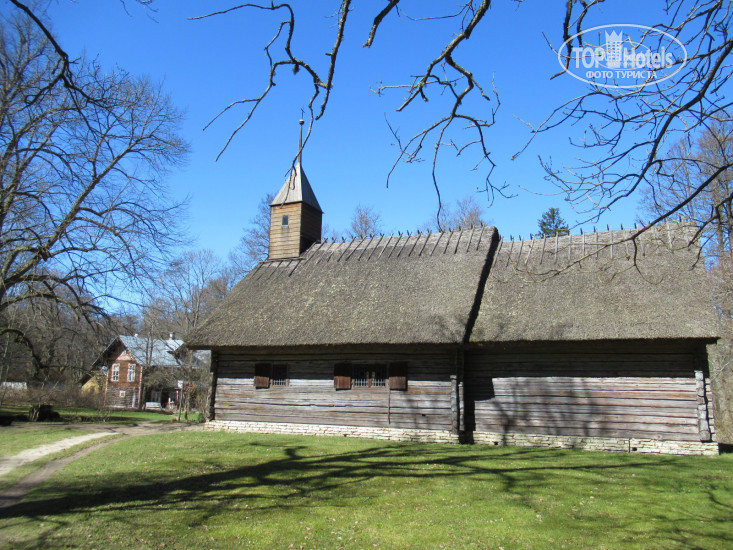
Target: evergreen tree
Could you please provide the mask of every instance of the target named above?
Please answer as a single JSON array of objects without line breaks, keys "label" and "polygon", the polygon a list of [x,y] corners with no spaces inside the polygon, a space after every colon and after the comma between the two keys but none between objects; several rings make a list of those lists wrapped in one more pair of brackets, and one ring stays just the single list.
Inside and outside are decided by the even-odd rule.
[{"label": "evergreen tree", "polygon": [[542,216],[538,221],[539,233],[535,236],[540,237],[551,237],[568,235],[570,232],[569,228],[565,220],[560,216],[560,212],[558,208],[551,207],[549,210],[542,214]]}]

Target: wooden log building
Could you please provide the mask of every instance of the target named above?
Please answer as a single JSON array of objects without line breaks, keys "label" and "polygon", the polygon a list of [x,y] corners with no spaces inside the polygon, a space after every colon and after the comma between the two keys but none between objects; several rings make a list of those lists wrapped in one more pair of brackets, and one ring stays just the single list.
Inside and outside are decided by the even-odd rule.
[{"label": "wooden log building", "polygon": [[339,243],[320,241],[321,209],[299,161],[271,206],[270,257],[250,272],[200,328],[185,338],[188,347],[212,350],[208,427],[212,429],[282,433],[317,434],[411,440],[695,454],[717,454],[708,363],[709,352],[717,339],[709,289],[698,248],[688,246],[691,235],[681,223],[655,228],[631,242],[629,230],[523,241],[503,241],[493,226],[422,235],[382,236]]}]

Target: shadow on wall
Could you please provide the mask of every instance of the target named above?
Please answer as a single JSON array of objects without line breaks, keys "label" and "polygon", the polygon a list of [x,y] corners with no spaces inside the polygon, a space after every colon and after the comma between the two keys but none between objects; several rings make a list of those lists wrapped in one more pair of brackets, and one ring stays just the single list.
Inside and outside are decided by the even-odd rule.
[{"label": "shadow on wall", "polygon": [[604,427],[608,424],[607,413],[592,397],[593,391],[583,379],[555,380],[551,381],[539,376],[533,379],[526,377],[499,377],[486,380],[482,384],[469,386],[466,393],[466,412],[467,440],[472,443],[471,431],[503,433],[502,445],[510,445],[507,434],[539,434],[584,437],[611,437],[617,434]]},{"label": "shadow on wall", "polygon": [[697,413],[698,408],[692,355],[682,355],[674,361],[660,355],[654,363],[650,362],[640,369],[645,358],[612,362],[598,355],[582,357],[562,363],[551,357],[516,351],[512,360],[485,358],[469,362],[466,372],[466,423],[469,441],[471,431],[496,433],[507,434],[543,434],[560,436],[652,439],[700,442]]}]

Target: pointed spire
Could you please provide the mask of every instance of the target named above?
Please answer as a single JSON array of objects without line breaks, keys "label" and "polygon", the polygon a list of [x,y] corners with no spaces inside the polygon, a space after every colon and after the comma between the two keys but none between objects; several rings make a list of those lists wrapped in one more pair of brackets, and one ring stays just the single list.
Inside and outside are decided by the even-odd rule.
[{"label": "pointed spire", "polygon": [[314,243],[321,241],[322,221],[323,213],[302,167],[303,129],[304,121],[300,120],[299,148],[294,163],[286,181],[270,205],[270,234],[268,258],[273,259],[293,258],[301,255]]},{"label": "pointed spire", "polygon": [[304,172],[302,166],[303,131],[304,119],[299,121],[300,127],[299,148],[296,162],[291,171],[287,180],[274,199],[270,206],[289,204],[302,202],[314,208],[320,212],[322,211],[307,177]]}]

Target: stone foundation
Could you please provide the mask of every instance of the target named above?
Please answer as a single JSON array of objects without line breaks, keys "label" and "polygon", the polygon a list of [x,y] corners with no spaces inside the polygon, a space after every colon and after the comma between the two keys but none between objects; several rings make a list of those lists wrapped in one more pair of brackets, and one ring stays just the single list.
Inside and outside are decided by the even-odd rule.
[{"label": "stone foundation", "polygon": [[[667,441],[631,438],[608,438],[573,436],[563,436],[540,434],[522,434],[483,432],[474,432],[469,438],[475,444],[487,445],[575,449],[594,451],[608,451],[692,455],[718,455],[719,451],[717,443],[706,443],[690,441]],[[449,431],[371,427],[302,424],[290,423],[249,422],[213,420],[204,424],[207,431],[228,431],[246,433],[291,434],[347,437],[400,441],[457,444],[463,439]]]},{"label": "stone foundation", "polygon": [[475,432],[471,435],[475,444],[490,445],[557,448],[566,449],[579,449],[593,451],[608,451],[650,453],[689,455],[719,455],[718,443],[708,443],[689,441],[669,441],[648,439],[626,438],[609,438],[574,436],[562,436],[542,434],[522,434],[483,432]]},{"label": "stone foundation", "polygon": [[347,437],[400,441],[407,441],[437,443],[459,443],[459,436],[446,430],[403,429],[393,428],[323,425],[284,423],[229,421],[214,420],[206,423],[205,429],[209,431],[228,431],[246,433],[290,434]]}]

